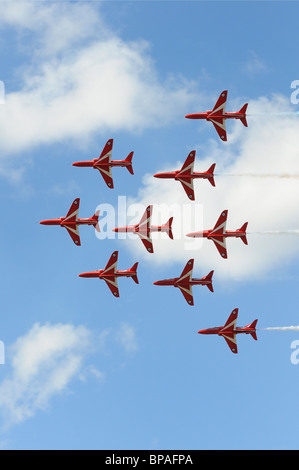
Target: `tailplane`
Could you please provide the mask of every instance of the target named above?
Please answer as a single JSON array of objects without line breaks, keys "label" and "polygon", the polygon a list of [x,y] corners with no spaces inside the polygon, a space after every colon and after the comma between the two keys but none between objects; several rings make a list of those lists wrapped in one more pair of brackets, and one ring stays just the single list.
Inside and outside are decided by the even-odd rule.
[{"label": "tailplane", "polygon": [[132,277],[133,281],[137,284],[139,284],[139,281],[137,276],[137,272],[138,262],[136,262],[129,271],[133,273]]},{"label": "tailplane", "polygon": [[245,234],[240,237],[243,242],[243,243],[247,245],[248,243],[246,235],[246,233],[245,233],[247,228],[248,222],[246,222],[239,230],[239,232],[245,232],[243,233]]},{"label": "tailplane", "polygon": [[132,165],[132,161],[133,155],[134,152],[131,152],[125,160],[125,162],[129,163],[126,167],[130,173],[131,174],[133,175],[134,173]]},{"label": "tailplane", "polygon": [[[256,320],[252,322],[249,326],[249,328],[253,329],[255,330],[256,326],[258,320]],[[256,331],[255,331],[254,331],[250,333],[254,340],[258,340],[257,339]]]},{"label": "tailplane", "polygon": [[211,176],[209,176],[209,180],[211,184],[211,185],[215,187],[214,174],[214,172],[216,164],[213,164],[207,171],[206,173]]},{"label": "tailplane", "polygon": [[167,233],[170,239],[173,239],[173,235],[172,228],[173,217],[171,217],[163,226],[163,231]]},{"label": "tailplane", "polygon": [[240,114],[244,114],[244,117],[240,118],[241,121],[245,127],[249,127],[248,126],[246,118],[246,112],[248,104],[247,102],[240,110],[239,112]]},{"label": "tailplane", "polygon": [[98,221],[100,212],[100,210],[96,211],[92,218],[94,221],[94,226],[96,231],[99,232],[100,232],[100,229]]},{"label": "tailplane", "polygon": [[206,284],[208,288],[211,292],[214,292],[212,281],[212,276],[213,278],[214,271],[211,271],[204,279],[210,283]]}]

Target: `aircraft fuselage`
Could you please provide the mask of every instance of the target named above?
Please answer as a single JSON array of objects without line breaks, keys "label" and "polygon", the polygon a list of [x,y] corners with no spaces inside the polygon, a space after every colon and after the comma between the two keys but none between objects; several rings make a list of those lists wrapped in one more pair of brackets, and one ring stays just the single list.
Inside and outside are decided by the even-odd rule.
[{"label": "aircraft fuselage", "polygon": [[186,115],[185,117],[189,119],[204,119],[208,121],[214,120],[217,119],[241,119],[246,117],[246,114],[242,113],[234,112],[236,113],[228,112],[220,115],[212,114],[211,116],[212,111],[207,111],[209,112],[201,113],[195,113]]},{"label": "aircraft fuselage", "polygon": [[60,217],[62,218],[50,219],[41,221],[40,224],[47,225],[59,225],[63,227],[65,225],[69,226],[86,225],[94,225],[98,224],[96,220],[92,218],[84,219],[78,219],[74,221],[69,221],[64,218],[64,217]]},{"label": "aircraft fuselage", "polygon": [[99,278],[103,277],[105,278],[126,277],[132,277],[136,275],[136,271],[128,270],[120,270],[110,274],[111,273],[105,273],[105,270],[95,270],[97,271],[92,271],[79,274],[79,277],[90,278]]},{"label": "aircraft fuselage", "polygon": [[211,230],[206,230],[202,231],[189,233],[185,235],[192,238],[197,238],[201,237],[206,238],[213,238],[215,239],[220,238],[241,237],[246,235],[246,232],[240,231],[226,231],[223,233],[214,233],[213,234]]},{"label": "aircraft fuselage", "polygon": [[231,330],[225,329],[225,331],[223,331],[224,327],[215,327],[211,328],[205,329],[198,331],[199,334],[205,334],[207,335],[212,334],[216,334],[220,336],[222,335],[233,334],[245,333],[246,334],[251,334],[256,332],[256,328],[242,327],[237,327]]},{"label": "aircraft fuselage", "polygon": [[177,287],[181,286],[200,285],[206,285],[211,284],[211,280],[207,280],[203,278],[199,279],[197,278],[193,278],[189,281],[185,281],[178,282],[179,278],[173,278],[169,279],[166,279],[154,282],[153,284],[155,285],[162,286],[173,286]]},{"label": "aircraft fuselage", "polygon": [[98,162],[98,158],[93,160],[87,161],[79,161],[72,164],[73,166],[80,167],[94,167],[92,168],[96,169],[99,167],[103,168],[106,167],[126,167],[131,165],[131,162],[123,160],[112,160],[108,163],[104,162]]}]

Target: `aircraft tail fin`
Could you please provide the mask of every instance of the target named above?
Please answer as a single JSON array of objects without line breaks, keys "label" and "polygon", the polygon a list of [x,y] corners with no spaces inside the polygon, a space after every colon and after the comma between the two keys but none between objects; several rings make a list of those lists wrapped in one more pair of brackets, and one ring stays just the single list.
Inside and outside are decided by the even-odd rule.
[{"label": "aircraft tail fin", "polygon": [[130,153],[125,160],[125,162],[130,163],[125,167],[128,169],[129,173],[133,175],[134,173],[132,165],[132,161],[133,155],[134,152],[130,152]]},{"label": "aircraft tail fin", "polygon": [[137,276],[137,272],[138,262],[136,262],[132,267],[130,270],[133,274],[132,277],[133,281],[137,284],[139,284],[139,281]]},{"label": "aircraft tail fin", "polygon": [[246,233],[245,233],[247,228],[248,222],[246,222],[239,230],[240,232],[244,232],[244,235],[241,236],[241,241],[242,239],[243,243],[247,245],[248,243],[246,235]]},{"label": "aircraft tail fin", "polygon": [[213,175],[215,168],[216,164],[214,164],[207,170],[207,174],[210,175],[209,180],[211,184],[211,185],[215,187],[214,174]]},{"label": "aircraft tail fin", "polygon": [[214,271],[212,270],[205,278],[206,281],[210,281],[209,282],[207,285],[208,289],[212,292],[214,292],[212,281],[212,276],[213,278]]},{"label": "aircraft tail fin", "polygon": [[[252,322],[249,326],[249,328],[251,328],[255,330],[256,326],[258,320],[256,320]],[[251,336],[252,336],[254,340],[258,340],[257,339],[256,331],[252,331],[254,332],[251,332]]]},{"label": "aircraft tail fin", "polygon": [[173,221],[173,217],[171,217],[163,226],[163,231],[167,233],[170,239],[173,239],[172,225]]},{"label": "aircraft tail fin", "polygon": [[100,212],[100,210],[97,210],[93,216],[92,218],[94,221],[94,226],[96,231],[99,232],[100,232],[100,229],[98,221]]},{"label": "aircraft tail fin", "polygon": [[241,121],[245,127],[248,127],[247,120],[246,121],[246,116],[245,116],[248,104],[247,102],[240,110],[239,112],[240,114],[244,114],[244,117],[241,118]]}]

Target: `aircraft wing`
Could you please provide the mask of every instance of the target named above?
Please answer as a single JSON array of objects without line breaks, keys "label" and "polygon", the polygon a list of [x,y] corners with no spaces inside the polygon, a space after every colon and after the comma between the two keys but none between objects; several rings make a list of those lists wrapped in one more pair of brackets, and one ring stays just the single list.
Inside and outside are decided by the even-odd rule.
[{"label": "aircraft wing", "polygon": [[151,238],[150,232],[146,233],[145,231],[140,231],[135,233],[137,233],[137,234],[140,238],[143,244],[148,252],[152,253],[154,252],[153,245]]},{"label": "aircraft wing", "polygon": [[181,183],[187,195],[190,200],[194,200],[194,196],[193,179],[189,177],[188,179],[187,175],[193,174],[195,156],[196,152],[197,151],[193,150],[189,154],[182,167],[178,173],[177,178]]},{"label": "aircraft wing", "polygon": [[224,233],[226,229],[226,224],[227,220],[228,210],[224,210],[219,217],[214,227],[211,232],[211,235],[216,234],[224,234]]},{"label": "aircraft wing", "polygon": [[191,285],[187,283],[191,281],[193,271],[194,259],[190,259],[186,264],[186,265],[181,275],[178,279],[176,283],[177,286],[181,291],[188,304],[193,306],[194,304],[193,298],[192,285]]},{"label": "aircraft wing", "polygon": [[151,223],[152,205],[149,205],[146,209],[139,223],[136,228],[136,232],[135,232],[140,238],[143,244],[148,252],[153,253],[153,244],[152,244],[150,228]]},{"label": "aircraft wing", "polygon": [[227,97],[227,90],[224,90],[220,95],[213,109],[210,113],[210,115],[214,115],[212,114],[219,116],[219,115],[223,115],[225,112]]},{"label": "aircraft wing", "polygon": [[76,245],[79,246],[81,245],[79,233],[79,229],[78,225],[68,225],[68,222],[76,222],[78,218],[79,208],[80,202],[80,198],[76,198],[73,202],[63,222],[64,227],[66,228],[69,234]]},{"label": "aircraft wing", "polygon": [[210,116],[209,119],[211,121],[215,128],[219,136],[223,141],[227,141],[227,135],[226,128],[225,119],[220,117],[216,117]]},{"label": "aircraft wing", "polygon": [[95,167],[96,168],[98,169],[105,182],[109,188],[113,189],[114,187],[112,173],[111,166],[106,166],[104,167],[100,165],[96,164]]},{"label": "aircraft wing", "polygon": [[234,354],[237,354],[238,352],[237,345],[236,334],[232,333],[221,334],[226,341],[231,350]]},{"label": "aircraft wing", "polygon": [[194,150],[190,152],[183,165],[178,174],[178,176],[180,176],[186,174],[191,174],[193,173],[194,163],[196,151]]},{"label": "aircraft wing", "polygon": [[214,243],[216,247],[222,258],[226,259],[227,258],[227,254],[226,241],[225,237],[219,237],[215,238],[211,237],[210,238]]},{"label": "aircraft wing", "polygon": [[77,220],[78,218],[79,208],[80,202],[80,198],[76,198],[73,202],[65,218],[64,217],[64,222],[73,222]]},{"label": "aircraft wing", "polygon": [[236,335],[234,332],[235,328],[236,329],[238,314],[238,308],[237,308],[232,311],[232,312],[229,317],[224,326],[221,330],[220,332],[221,336],[223,336],[226,341],[232,352],[236,354],[238,352],[237,345]]},{"label": "aircraft wing", "polygon": [[106,143],[99,158],[97,159],[95,163],[97,164],[106,163],[104,164],[110,163],[112,154],[113,144],[113,139],[109,139]]},{"label": "aircraft wing", "polygon": [[64,226],[68,232],[74,242],[77,246],[80,246],[81,244],[80,240],[79,229],[78,225],[73,225],[69,226],[66,224]]},{"label": "aircraft wing", "polygon": [[177,281],[178,284],[183,281],[186,282],[186,280],[190,282],[192,277],[194,263],[194,259],[190,259],[186,264],[186,265]]},{"label": "aircraft wing", "polygon": [[[109,188],[113,189],[113,181],[112,177],[111,166],[109,165],[111,161],[113,145],[113,139],[109,139],[105,145],[99,158],[94,163],[94,167],[98,169],[100,172],[104,180]],[[104,166],[102,165],[105,164]]]},{"label": "aircraft wing", "polygon": [[194,187],[192,178],[185,178],[183,179],[178,177],[178,179],[181,183],[189,199],[193,201],[195,200]]},{"label": "aircraft wing", "polygon": [[180,285],[176,286],[179,288],[187,302],[190,306],[193,306],[194,304],[192,288],[192,284],[191,286],[189,283],[188,288],[185,284],[184,286]]},{"label": "aircraft wing", "polygon": [[115,277],[109,277],[101,276],[101,279],[104,279],[107,285],[112,293],[115,297],[119,297],[119,291],[118,286],[117,279],[116,275]]},{"label": "aircraft wing", "polygon": [[118,251],[114,251],[111,256],[104,270],[103,269],[102,275],[109,274],[115,274],[115,273],[117,269],[118,255]]}]

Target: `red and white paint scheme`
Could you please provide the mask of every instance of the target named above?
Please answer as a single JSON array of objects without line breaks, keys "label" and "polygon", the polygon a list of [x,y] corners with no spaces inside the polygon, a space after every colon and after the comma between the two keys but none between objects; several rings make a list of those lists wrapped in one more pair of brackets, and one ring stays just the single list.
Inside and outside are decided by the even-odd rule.
[{"label": "red and white paint scheme", "polygon": [[245,104],[239,111],[234,113],[230,112],[225,112],[227,97],[227,89],[220,94],[220,95],[213,110],[202,113],[189,114],[185,116],[185,118],[192,119],[204,119],[211,122],[214,126],[219,136],[223,141],[227,141],[227,136],[225,122],[226,119],[240,119],[244,126],[248,127],[246,118],[246,114],[248,103]]},{"label": "red and white paint scheme", "polygon": [[117,270],[118,251],[112,252],[112,254],[105,268],[101,270],[87,272],[79,274],[79,277],[88,278],[96,278],[103,279],[106,283],[112,293],[115,297],[119,297],[119,292],[117,279],[120,277],[131,277],[137,285],[139,283],[137,275],[137,271],[138,261],[133,265],[131,269],[125,270]]},{"label": "red and white paint scheme", "polygon": [[111,160],[112,154],[113,143],[113,139],[109,139],[105,145],[100,157],[94,159],[89,161],[81,161],[73,163],[72,165],[78,167],[91,167],[95,169],[99,170],[104,180],[109,188],[113,189],[114,187],[111,168],[114,167],[126,167],[131,174],[134,175],[132,164],[133,152],[130,153],[125,160]]},{"label": "red and white paint scheme", "polygon": [[231,350],[235,354],[239,353],[238,352],[236,335],[241,333],[248,334],[252,336],[254,340],[257,340],[256,329],[257,319],[252,322],[244,327],[237,327],[238,308],[233,310],[224,326],[211,328],[198,331],[199,334],[206,334],[204,335],[216,334],[223,337],[226,341]]},{"label": "red and white paint scheme", "polygon": [[226,230],[226,224],[227,220],[228,210],[224,210],[221,214],[216,224],[213,229],[207,230],[200,232],[194,232],[186,234],[187,237],[195,238],[202,237],[209,239],[213,241],[222,258],[227,258],[226,238],[232,237],[236,237],[240,238],[246,245],[248,244],[246,235],[246,231],[248,223],[247,221],[240,229],[234,231],[230,231]]},{"label": "red and white paint scheme", "polygon": [[98,211],[91,217],[86,219],[82,219],[78,218],[79,208],[80,202],[80,198],[76,198],[73,202],[66,216],[55,219],[44,220],[40,222],[40,224],[47,225],[58,225],[67,229],[68,232],[74,242],[77,246],[81,246],[79,231],[79,225],[92,225],[98,232],[100,231],[98,223],[98,219],[100,211]]},{"label": "red and white paint scheme", "polygon": [[122,233],[127,232],[133,233],[139,236],[142,242],[146,249],[150,253],[154,253],[153,244],[151,238],[151,232],[162,232],[167,233],[171,240],[173,238],[172,227],[173,217],[170,218],[166,223],[161,226],[155,226],[151,225],[152,205],[149,205],[146,209],[139,223],[140,224],[123,227],[118,227],[113,229],[114,232],[118,232]]},{"label": "red and white paint scheme", "polygon": [[193,201],[195,200],[193,180],[197,178],[208,179],[213,187],[215,186],[214,175],[214,171],[216,164],[214,164],[205,172],[200,173],[198,172],[194,172],[194,163],[196,154],[196,150],[192,150],[189,154],[182,167],[180,170],[169,172],[158,173],[152,176],[158,178],[169,179],[173,179],[181,183],[189,199]]},{"label": "red and white paint scheme", "polygon": [[193,285],[206,285],[211,292],[214,292],[212,282],[212,278],[214,271],[212,271],[206,276],[199,279],[193,278],[192,277],[194,263],[194,259],[190,259],[187,263],[180,277],[176,278],[167,279],[154,282],[153,285],[164,286],[173,286],[179,288],[187,302],[191,306],[195,305],[194,304],[192,288]]}]

